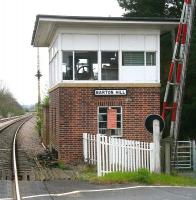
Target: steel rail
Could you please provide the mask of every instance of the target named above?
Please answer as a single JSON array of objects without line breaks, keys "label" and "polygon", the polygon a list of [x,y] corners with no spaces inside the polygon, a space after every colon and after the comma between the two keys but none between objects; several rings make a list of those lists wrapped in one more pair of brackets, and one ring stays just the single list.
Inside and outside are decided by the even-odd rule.
[{"label": "steel rail", "polygon": [[25,123],[33,116],[28,116],[26,120],[21,124],[20,125],[16,131],[14,136],[12,148],[13,148],[13,166],[14,176],[15,188],[16,196],[16,200],[21,200],[20,192],[19,189],[18,174],[17,164],[16,153],[16,138],[19,131],[24,124]]},{"label": "steel rail", "polygon": [[22,117],[20,116],[13,116],[15,117],[4,118],[0,118],[0,123],[6,122],[12,120]]},{"label": "steel rail", "polygon": [[17,122],[30,116],[32,115],[23,115],[14,119],[9,120],[10,123],[7,124],[1,127],[0,128],[0,132],[6,129],[13,124]]}]

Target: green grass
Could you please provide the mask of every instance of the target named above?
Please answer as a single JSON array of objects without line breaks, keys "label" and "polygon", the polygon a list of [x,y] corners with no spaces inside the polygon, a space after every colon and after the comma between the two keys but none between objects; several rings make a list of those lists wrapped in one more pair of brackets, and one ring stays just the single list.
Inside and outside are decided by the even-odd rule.
[{"label": "green grass", "polygon": [[149,185],[162,185],[181,186],[196,186],[196,178],[187,177],[176,175],[171,175],[161,174],[151,173],[145,169],[140,169],[136,172],[119,172],[109,173],[102,177],[98,177],[91,179],[92,182],[102,184],[112,184],[119,183],[117,184],[126,183],[144,184]]}]

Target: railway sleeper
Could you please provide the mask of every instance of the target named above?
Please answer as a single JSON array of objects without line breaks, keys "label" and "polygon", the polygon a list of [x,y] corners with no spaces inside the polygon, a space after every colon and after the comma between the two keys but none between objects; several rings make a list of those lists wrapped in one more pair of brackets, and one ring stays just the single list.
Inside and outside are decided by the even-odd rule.
[{"label": "railway sleeper", "polygon": [[0,180],[13,180],[12,171],[10,170],[1,170],[0,173]]}]

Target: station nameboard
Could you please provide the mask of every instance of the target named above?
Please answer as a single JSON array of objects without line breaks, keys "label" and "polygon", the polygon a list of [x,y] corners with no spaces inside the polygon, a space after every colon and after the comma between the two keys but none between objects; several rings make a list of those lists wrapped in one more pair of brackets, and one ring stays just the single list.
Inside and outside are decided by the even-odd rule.
[{"label": "station nameboard", "polygon": [[127,94],[127,90],[125,89],[101,89],[97,90],[94,90],[94,95],[97,96],[126,96]]}]

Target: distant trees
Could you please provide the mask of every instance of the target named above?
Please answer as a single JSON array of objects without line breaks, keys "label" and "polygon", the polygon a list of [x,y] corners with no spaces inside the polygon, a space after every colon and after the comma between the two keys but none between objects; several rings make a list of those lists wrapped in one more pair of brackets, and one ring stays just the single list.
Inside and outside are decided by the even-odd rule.
[{"label": "distant trees", "polygon": [[16,100],[11,93],[4,85],[2,81],[0,81],[0,117],[8,117],[23,114],[24,112],[23,108],[22,107]]},{"label": "distant trees", "polygon": [[121,7],[125,9],[125,11],[124,16],[141,17],[179,17],[181,13],[181,11],[183,0],[117,0],[120,6]]}]

